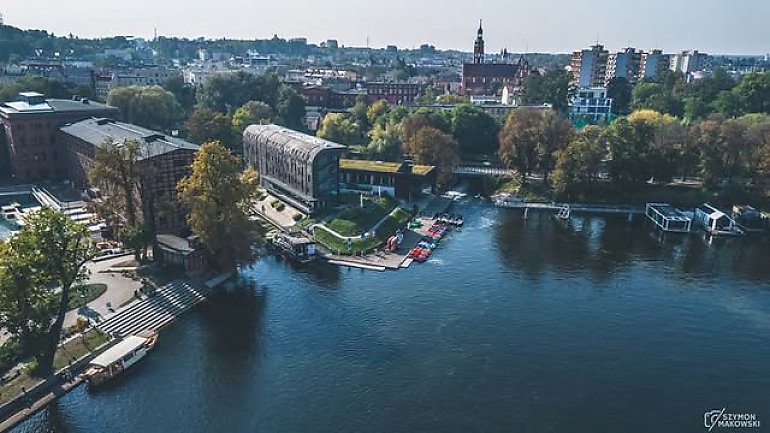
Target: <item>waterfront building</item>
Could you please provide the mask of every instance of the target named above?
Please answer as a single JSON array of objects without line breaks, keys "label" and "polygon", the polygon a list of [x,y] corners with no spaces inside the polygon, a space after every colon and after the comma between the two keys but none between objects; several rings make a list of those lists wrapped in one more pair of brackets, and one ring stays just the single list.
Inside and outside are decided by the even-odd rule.
[{"label": "waterfront building", "polygon": [[572,74],[572,85],[576,87],[590,88],[601,87],[605,85],[607,62],[609,53],[602,45],[598,44],[586,49],[579,51],[575,51],[572,55],[569,68]]},{"label": "waterfront building", "polygon": [[187,231],[186,210],[177,203],[177,185],[179,181],[190,174],[192,161],[199,146],[181,139],[134,125],[119,122],[106,118],[89,118],[60,127],[61,142],[66,152],[63,159],[66,163],[68,176],[74,187],[81,189],[89,188],[88,174],[95,165],[96,148],[108,142],[123,143],[129,141],[137,141],[141,147],[139,162],[143,175],[141,181],[150,200],[167,208],[165,212],[154,212],[156,232],[178,234]]},{"label": "waterfront building", "polygon": [[8,158],[8,166],[13,182],[32,182],[64,179],[66,175],[65,155],[59,137],[59,127],[67,123],[91,117],[115,117],[120,114],[117,108],[94,102],[85,98],[61,99],[52,99],[36,92],[25,92],[20,94],[17,101],[0,103],[0,122],[4,128],[5,142]]},{"label": "waterfront building", "polygon": [[401,199],[409,200],[417,194],[424,190],[435,191],[437,172],[435,166],[419,165],[414,165],[412,161],[393,162],[341,159],[340,166],[341,190],[348,192],[365,193],[371,195],[382,194]]},{"label": "waterfront building", "polygon": [[338,144],[276,125],[251,125],[243,133],[243,152],[246,163],[259,172],[261,185],[271,193],[304,212],[310,214],[327,207],[334,202],[339,192],[339,166],[340,156],[346,147]]},{"label": "waterfront building", "polygon": [[485,63],[485,44],[483,36],[483,29],[480,23],[474,47],[473,63],[463,63],[462,72],[462,92],[467,95],[481,95],[496,94],[507,86],[518,88],[529,73],[529,64],[521,55],[515,63]]},{"label": "waterfront building", "polygon": [[607,96],[607,89],[604,87],[594,87],[592,88],[580,88],[572,99],[570,111],[571,118],[576,121],[584,121],[592,124],[609,120],[611,115],[611,110],[613,99]]},{"label": "waterfront building", "polygon": [[161,264],[178,268],[190,273],[205,269],[208,264],[206,252],[202,246],[197,236],[191,236],[184,238],[173,235],[165,234],[160,234],[156,236],[156,245],[154,249],[154,258]]}]

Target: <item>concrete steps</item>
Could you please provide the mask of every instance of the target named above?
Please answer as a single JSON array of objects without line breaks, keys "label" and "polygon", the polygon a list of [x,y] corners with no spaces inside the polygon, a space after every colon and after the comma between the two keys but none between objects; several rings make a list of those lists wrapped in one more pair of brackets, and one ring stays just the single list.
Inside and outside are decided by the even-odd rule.
[{"label": "concrete steps", "polygon": [[145,300],[136,302],[112,315],[97,325],[100,330],[109,333],[116,333],[120,335],[130,335],[146,330],[157,330],[164,326],[189,309],[206,299],[212,290],[207,287],[196,287],[187,281],[175,281],[157,290],[154,296]]}]

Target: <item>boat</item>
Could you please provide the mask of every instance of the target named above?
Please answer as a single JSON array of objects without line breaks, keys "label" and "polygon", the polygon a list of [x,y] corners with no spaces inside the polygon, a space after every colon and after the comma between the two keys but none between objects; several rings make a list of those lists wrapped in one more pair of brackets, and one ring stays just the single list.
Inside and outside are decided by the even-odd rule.
[{"label": "boat", "polygon": [[114,378],[120,375],[147,355],[150,350],[152,350],[157,340],[158,335],[157,331],[144,331],[136,335],[131,335],[124,338],[124,339],[93,359],[89,364],[85,372],[82,376],[88,383],[90,387],[98,387],[108,382]]},{"label": "boat", "polygon": [[565,203],[559,210],[557,214],[555,214],[555,218],[559,219],[560,220],[569,220],[571,215],[571,210],[569,205]]},{"label": "boat", "polygon": [[732,217],[735,221],[737,226],[747,233],[761,233],[767,231],[770,226],[770,219],[764,216],[760,211],[753,207],[748,205],[734,205],[732,209]]},{"label": "boat", "polygon": [[277,233],[271,240],[272,244],[276,249],[280,253],[291,260],[300,263],[308,263],[317,259],[318,255],[315,242],[307,237],[297,234]]},{"label": "boat", "polygon": [[705,203],[694,209],[694,220],[707,232],[712,235],[719,236],[744,236],[744,231],[736,225],[735,221],[723,212],[707,203]]}]

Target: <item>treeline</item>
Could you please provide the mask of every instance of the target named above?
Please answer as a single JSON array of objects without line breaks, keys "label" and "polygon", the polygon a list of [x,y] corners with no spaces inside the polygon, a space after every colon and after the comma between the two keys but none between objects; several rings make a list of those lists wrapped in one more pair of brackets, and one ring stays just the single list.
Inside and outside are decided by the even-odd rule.
[{"label": "treeline", "polygon": [[224,73],[210,77],[203,86],[197,89],[184,84],[180,76],[170,80],[163,87],[157,86],[148,87],[134,86],[115,89],[108,94],[107,103],[119,108],[125,121],[156,130],[169,131],[176,129],[191,142],[200,143],[217,140],[235,153],[241,153],[241,135],[247,126],[254,123],[276,123],[297,130],[305,130],[305,100],[294,90],[285,84],[273,73],[258,76],[244,71]]},{"label": "treeline", "polygon": [[67,83],[42,77],[26,76],[20,78],[15,82],[0,85],[0,101],[3,102],[16,100],[20,92],[31,91],[40,93],[52,98],[58,98],[69,99],[74,95],[90,98],[94,97],[93,90],[90,86],[81,86],[71,83]]},{"label": "treeline", "polygon": [[50,57],[57,53],[66,58],[73,56],[87,56],[102,52],[106,49],[120,49],[133,47],[133,43],[123,36],[94,39],[82,39],[70,35],[66,37],[57,36],[44,30],[23,30],[9,25],[0,25],[0,63],[16,60],[21,60],[37,56]]}]

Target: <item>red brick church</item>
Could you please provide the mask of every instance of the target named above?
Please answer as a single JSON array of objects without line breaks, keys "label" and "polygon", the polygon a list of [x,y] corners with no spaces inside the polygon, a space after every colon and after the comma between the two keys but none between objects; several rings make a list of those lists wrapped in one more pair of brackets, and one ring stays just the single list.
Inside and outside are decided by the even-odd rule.
[{"label": "red brick church", "polygon": [[521,55],[516,62],[509,63],[505,62],[501,63],[485,62],[483,30],[481,21],[474,46],[473,62],[464,64],[462,70],[462,90],[465,95],[490,95],[499,94],[505,86],[516,88],[520,87],[523,80],[529,73],[529,64]]}]

